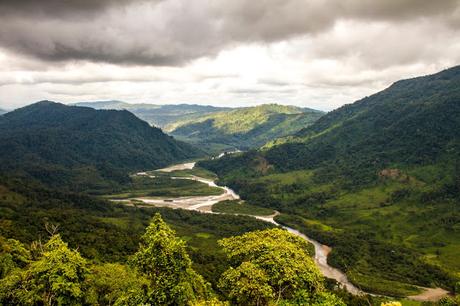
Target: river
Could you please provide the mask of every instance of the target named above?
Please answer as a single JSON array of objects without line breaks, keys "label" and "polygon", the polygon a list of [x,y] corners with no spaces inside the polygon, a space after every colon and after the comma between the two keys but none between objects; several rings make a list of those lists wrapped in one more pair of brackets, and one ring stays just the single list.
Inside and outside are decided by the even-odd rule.
[{"label": "river", "polygon": [[[217,186],[214,181],[204,178],[196,176],[188,176],[186,177],[172,177],[172,179],[186,179],[199,181],[213,187],[221,188],[224,192],[220,195],[167,198],[162,199],[142,197],[134,198],[138,201],[141,201],[151,207],[151,205],[192,210],[208,213],[213,213],[211,209],[214,204],[224,200],[236,200],[240,198],[233,190],[225,186]],[[315,240],[292,228],[277,223],[274,219],[278,212],[270,216],[252,216],[262,221],[269,222],[281,227],[313,244],[315,251],[314,261],[324,276],[335,280],[343,287],[353,294],[362,294],[363,292],[351,283],[343,272],[327,264],[327,257],[331,250],[329,246],[322,244]],[[180,170],[194,169],[195,163],[184,163],[168,167],[156,170],[156,171],[169,172]],[[148,175],[144,171],[137,175]]]},{"label": "river", "polygon": [[[212,180],[197,176],[191,175],[183,177],[170,177],[173,179],[182,179],[195,180],[206,184],[212,187],[222,188],[223,193],[219,195],[163,198],[139,197],[127,200],[113,200],[119,202],[124,202],[128,205],[133,205],[130,200],[137,200],[137,202],[142,202],[146,205],[135,205],[148,207],[154,206],[176,208],[191,210],[207,213],[212,213],[212,206],[220,201],[229,200],[236,200],[240,199],[239,195],[229,188],[225,186],[219,186]],[[324,276],[335,280],[350,293],[355,295],[366,294],[350,282],[345,274],[340,270],[331,266],[327,262],[327,258],[332,248],[319,242],[292,228],[277,223],[274,219],[278,212],[270,216],[251,216],[263,221],[269,222],[281,227],[313,244],[315,251],[314,261]],[[424,291],[419,294],[407,298],[419,301],[435,301],[448,294],[449,292],[441,288],[432,288],[418,287]],[[167,173],[180,170],[189,170],[194,168],[195,163],[193,162],[174,165],[169,167],[155,170]],[[154,178],[156,177],[145,172],[140,172],[136,175],[146,176]]]}]

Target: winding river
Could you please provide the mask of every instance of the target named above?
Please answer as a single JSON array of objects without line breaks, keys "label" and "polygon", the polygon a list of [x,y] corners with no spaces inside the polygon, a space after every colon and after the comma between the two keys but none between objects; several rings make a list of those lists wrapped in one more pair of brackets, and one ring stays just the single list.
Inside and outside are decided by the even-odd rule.
[{"label": "winding river", "polygon": [[[172,198],[155,198],[139,197],[134,199],[144,203],[148,206],[164,206],[174,208],[179,208],[198,211],[206,213],[213,213],[211,209],[214,204],[224,200],[236,200],[240,198],[233,190],[225,186],[217,186],[214,181],[204,178],[196,176],[188,176],[186,177],[172,177],[172,179],[184,179],[195,180],[207,184],[208,186],[220,188],[224,191],[221,195],[207,196],[180,197]],[[274,224],[281,227],[313,244],[315,249],[315,255],[314,260],[317,265],[324,276],[335,280],[343,287],[353,294],[362,294],[363,292],[351,283],[343,272],[327,264],[327,257],[331,250],[329,246],[324,245],[315,240],[292,228],[277,223],[273,218],[279,213],[277,212],[270,216],[252,216],[260,220]],[[195,163],[184,163],[161,169],[155,171],[170,172],[180,170],[194,169]],[[142,172],[137,175],[148,175],[146,172]]]},{"label": "winding river", "polygon": [[[123,202],[127,205],[134,205],[142,207],[156,206],[163,207],[178,208],[197,211],[205,213],[212,213],[212,206],[220,201],[229,200],[236,200],[240,198],[233,190],[225,186],[219,186],[212,180],[197,176],[192,175],[181,177],[170,177],[173,179],[185,179],[198,181],[206,184],[209,186],[222,189],[223,193],[219,195],[178,197],[168,198],[139,197],[126,200],[114,200],[112,201]],[[327,258],[332,249],[328,246],[324,245],[300,232],[292,228],[279,224],[273,219],[280,213],[275,211],[275,214],[268,216],[253,216],[257,219],[277,225],[313,244],[315,251],[314,261],[324,276],[335,280],[344,288],[349,292],[355,295],[366,294],[350,282],[345,274],[338,269],[328,265]],[[407,297],[411,299],[421,301],[435,301],[448,294],[448,291],[440,288],[432,288],[418,287],[424,291],[418,295]],[[194,168],[195,162],[174,165],[169,167],[156,170],[163,172],[171,172],[181,170],[189,170]],[[156,177],[147,172],[141,172],[136,174],[141,176]],[[136,204],[133,204],[132,200],[136,200]]]}]

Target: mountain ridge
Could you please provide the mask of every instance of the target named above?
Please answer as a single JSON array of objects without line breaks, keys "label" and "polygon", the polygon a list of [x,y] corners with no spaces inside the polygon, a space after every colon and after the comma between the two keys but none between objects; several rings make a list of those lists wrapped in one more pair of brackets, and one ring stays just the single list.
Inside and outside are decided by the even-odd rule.
[{"label": "mountain ridge", "polygon": [[85,189],[85,185],[97,186],[99,181],[105,181],[109,186],[127,180],[127,173],[139,170],[159,168],[178,161],[200,156],[201,151],[164,134],[160,129],[151,126],[126,110],[97,110],[86,107],[70,106],[49,101],[40,102],[21,108],[6,114],[0,118],[0,153],[2,173],[31,177],[43,183],[52,185],[66,182],[67,187],[72,186],[70,182],[74,181],[78,191]]},{"label": "mountain ridge", "polygon": [[323,112],[307,108],[274,104],[265,104],[251,107],[239,108],[230,111],[213,113],[199,118],[180,121],[166,127],[167,131],[172,135],[181,139],[188,139],[193,143],[204,145],[211,143],[235,149],[242,149],[244,150],[260,146],[273,139],[290,134],[294,133],[310,124],[323,115]]},{"label": "mountain ridge", "polygon": [[188,104],[167,104],[163,105],[159,104],[135,103],[133,104],[117,100],[109,100],[106,101],[78,102],[71,105],[89,107],[99,109],[118,109],[120,110],[125,109],[133,113],[140,118],[157,127],[163,128],[167,125],[178,120],[188,117],[197,117],[214,112],[227,110],[231,108],[221,107],[217,107],[208,105]]},{"label": "mountain ridge", "polygon": [[432,75],[396,82],[385,90],[342,107],[325,115],[310,126],[289,137],[276,141],[258,150],[225,156],[218,160],[200,162],[199,165],[218,173],[221,183],[231,187],[248,203],[277,210],[282,214],[275,219],[280,223],[293,227],[334,249],[327,261],[344,271],[354,284],[372,292],[388,295],[409,295],[408,284],[423,286],[439,286],[451,290],[459,279],[458,253],[460,249],[459,213],[460,187],[460,65]]}]

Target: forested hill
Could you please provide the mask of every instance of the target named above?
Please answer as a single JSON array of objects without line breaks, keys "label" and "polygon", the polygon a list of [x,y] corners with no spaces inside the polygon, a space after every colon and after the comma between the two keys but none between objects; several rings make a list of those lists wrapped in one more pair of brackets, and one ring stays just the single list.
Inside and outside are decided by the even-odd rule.
[{"label": "forested hill", "polygon": [[385,90],[327,114],[311,126],[291,136],[272,143],[259,150],[227,156],[217,160],[201,162],[200,165],[217,173],[222,183],[231,187],[248,203],[278,210],[281,214],[277,221],[298,229],[325,244],[333,247],[329,263],[346,271],[348,278],[355,284],[370,291],[387,295],[410,295],[412,290],[407,284],[427,286],[441,286],[450,290],[459,279],[460,265],[458,258],[460,247],[460,66],[433,75],[396,82]]},{"label": "forested hill", "polygon": [[206,105],[182,104],[161,105],[140,103],[136,104],[132,104],[120,101],[113,100],[109,101],[79,102],[74,105],[79,106],[91,107],[97,109],[114,109],[121,110],[125,109],[131,112],[140,118],[157,127],[163,128],[168,125],[180,121],[195,118],[199,118],[211,113],[231,110],[231,108],[210,106]]},{"label": "forested hill", "polygon": [[272,169],[283,171],[299,169],[314,169],[320,167],[334,168],[341,171],[344,175],[363,176],[374,176],[376,170],[399,165],[422,165],[434,163],[441,159],[453,159],[454,155],[458,157],[460,150],[460,65],[436,74],[397,82],[385,90],[329,113],[322,117],[312,125],[298,132],[295,136],[282,139],[256,154],[263,157]]},{"label": "forested hill", "polygon": [[229,111],[213,113],[202,117],[177,122],[166,127],[167,131],[180,139],[187,139],[188,141],[212,148],[235,148],[244,150],[258,147],[276,138],[292,134],[308,126],[314,122],[325,113],[312,109],[272,104],[265,104],[253,107],[240,108]]},{"label": "forested hill", "polygon": [[175,140],[158,129],[139,119],[128,111],[102,110],[95,110],[91,108],[70,106],[47,101],[42,101],[0,116],[0,169],[3,176],[33,178],[52,187],[67,187],[75,191],[79,191],[117,184],[128,179],[128,172],[145,169],[154,169],[182,160],[199,156],[200,151],[187,144]]}]

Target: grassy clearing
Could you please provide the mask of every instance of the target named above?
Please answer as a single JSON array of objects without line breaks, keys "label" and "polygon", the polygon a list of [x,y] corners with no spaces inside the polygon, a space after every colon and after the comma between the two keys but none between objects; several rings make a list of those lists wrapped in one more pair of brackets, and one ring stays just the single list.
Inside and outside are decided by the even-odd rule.
[{"label": "grassy clearing", "polygon": [[[169,173],[165,173],[171,176],[179,177],[196,176],[201,177],[206,179],[215,180],[217,179],[217,177],[214,173],[203,168],[197,167],[192,168],[194,169],[181,170],[173,171]],[[159,172],[155,172],[156,175]]]},{"label": "grassy clearing", "polygon": [[253,215],[258,216],[265,216],[274,214],[274,210],[253,205],[247,203],[243,201],[231,201],[227,200],[229,201],[224,201],[217,203],[212,206],[212,211],[215,212],[231,214]]},{"label": "grassy clearing", "polygon": [[118,199],[125,199],[137,197],[169,197],[192,196],[197,196],[218,195],[223,193],[222,189],[215,187],[211,187],[204,183],[186,179],[172,179],[168,177],[157,177],[153,178],[147,177],[133,177],[133,183],[127,187],[125,191],[116,194],[106,195],[103,198]]},{"label": "grassy clearing", "polygon": [[352,282],[360,288],[365,291],[371,291],[378,294],[395,296],[402,297],[419,294],[422,290],[415,286],[396,281],[391,281],[382,279],[378,277],[374,277],[369,275],[363,275],[359,273],[354,273],[350,271],[347,275]]}]

